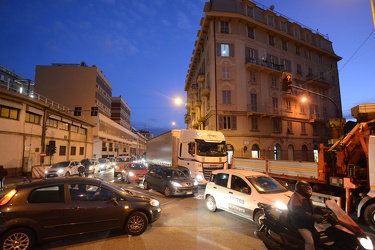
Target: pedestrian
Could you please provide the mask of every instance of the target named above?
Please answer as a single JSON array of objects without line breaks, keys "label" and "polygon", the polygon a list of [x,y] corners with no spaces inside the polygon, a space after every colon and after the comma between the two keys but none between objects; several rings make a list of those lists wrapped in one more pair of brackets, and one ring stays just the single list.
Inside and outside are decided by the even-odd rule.
[{"label": "pedestrian", "polygon": [[305,250],[314,250],[315,246],[314,242],[317,242],[317,236],[317,232],[314,225],[315,222],[319,223],[323,223],[323,218],[315,216],[314,213],[318,212],[322,215],[322,210],[318,207],[314,207],[311,199],[312,193],[312,189],[309,183],[305,181],[298,181],[295,186],[295,190],[288,203],[289,217],[292,225],[296,228],[305,240]]},{"label": "pedestrian", "polygon": [[3,165],[0,165],[0,190],[3,190],[4,186],[4,182],[5,178],[8,174],[7,170],[5,169]]},{"label": "pedestrian", "polygon": [[85,170],[85,177],[88,177],[89,175],[90,164],[90,160],[87,158],[84,164]]}]

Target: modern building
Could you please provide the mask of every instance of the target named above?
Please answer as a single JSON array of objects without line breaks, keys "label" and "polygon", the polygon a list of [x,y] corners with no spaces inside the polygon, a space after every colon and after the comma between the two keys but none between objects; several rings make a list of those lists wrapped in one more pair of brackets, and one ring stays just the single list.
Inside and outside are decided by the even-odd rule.
[{"label": "modern building", "polygon": [[[191,59],[185,85],[187,96],[187,110],[185,121],[189,129],[206,129],[222,131],[226,137],[229,148],[235,156],[241,157],[309,161],[314,161],[320,143],[326,143],[330,138],[330,130],[327,126],[329,118],[342,118],[340,90],[337,63],[342,58],[335,54],[332,44],[328,37],[275,11],[273,6],[267,7],[249,0],[211,0],[204,5],[205,14],[200,23],[201,27]],[[297,87],[283,92],[282,83],[283,71],[292,76],[292,85]],[[306,97],[307,101],[302,103],[302,97]]]},{"label": "modern building", "polygon": [[[130,109],[121,97],[112,97],[112,86],[101,70],[94,65],[90,66],[83,62],[80,64],[63,64],[55,63],[51,65],[37,65],[35,79],[35,91],[68,107],[70,111],[77,116],[84,117],[96,124],[94,132],[94,157],[98,158],[103,157],[117,156],[120,153],[138,152],[140,148],[145,148],[146,142],[146,138],[139,138],[140,135],[132,132],[130,128]],[[141,146],[137,145],[138,142],[145,144]],[[141,156],[145,152],[139,152]],[[114,103],[112,107],[112,99]]]},{"label": "modern building", "polygon": [[26,95],[32,95],[34,90],[34,81],[27,79],[12,71],[0,65],[0,88],[4,88],[7,89]]}]

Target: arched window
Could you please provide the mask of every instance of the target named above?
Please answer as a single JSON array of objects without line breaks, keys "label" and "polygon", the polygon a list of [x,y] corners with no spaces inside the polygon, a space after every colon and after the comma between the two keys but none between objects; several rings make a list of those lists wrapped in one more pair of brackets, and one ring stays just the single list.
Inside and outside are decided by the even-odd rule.
[{"label": "arched window", "polygon": [[306,145],[303,145],[302,148],[302,161],[308,161],[308,149]]},{"label": "arched window", "polygon": [[280,144],[276,144],[274,147],[274,160],[281,160],[281,148]]},{"label": "arched window", "polygon": [[256,144],[255,143],[252,147],[251,156],[253,158],[260,158],[260,150],[258,145]]},{"label": "arched window", "polygon": [[294,155],[294,149],[293,145],[290,144],[288,147],[288,160],[293,161],[295,160]]}]

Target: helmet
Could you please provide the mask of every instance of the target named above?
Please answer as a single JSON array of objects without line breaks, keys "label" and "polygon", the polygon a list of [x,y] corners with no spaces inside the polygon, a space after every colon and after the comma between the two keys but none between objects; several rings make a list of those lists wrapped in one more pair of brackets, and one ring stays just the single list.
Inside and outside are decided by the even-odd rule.
[{"label": "helmet", "polygon": [[312,189],[309,183],[305,181],[298,181],[295,186],[295,191],[307,198],[310,198],[312,195]]}]

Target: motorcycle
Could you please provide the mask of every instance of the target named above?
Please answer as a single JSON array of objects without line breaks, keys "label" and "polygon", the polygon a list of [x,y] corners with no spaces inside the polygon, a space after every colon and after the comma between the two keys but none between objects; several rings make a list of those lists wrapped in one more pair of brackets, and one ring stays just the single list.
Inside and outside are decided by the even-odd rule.
[{"label": "motorcycle", "polygon": [[[327,212],[323,216],[323,223],[315,226],[317,230],[317,238],[315,241],[315,247],[320,250],[333,249],[363,250],[374,249],[371,239],[359,227],[338,205],[334,200],[327,200],[325,204],[327,208],[323,209]],[[255,236],[260,239],[269,250],[303,250],[305,242],[298,230],[291,225],[288,221],[288,210],[284,210],[272,207],[268,205],[260,203],[258,206],[263,209],[264,215],[260,220],[261,222],[260,228],[254,232]]]}]

